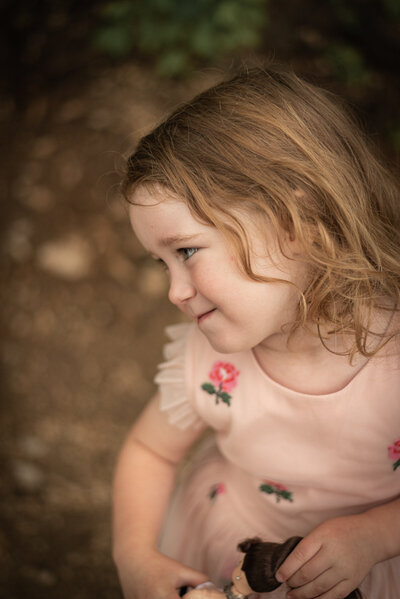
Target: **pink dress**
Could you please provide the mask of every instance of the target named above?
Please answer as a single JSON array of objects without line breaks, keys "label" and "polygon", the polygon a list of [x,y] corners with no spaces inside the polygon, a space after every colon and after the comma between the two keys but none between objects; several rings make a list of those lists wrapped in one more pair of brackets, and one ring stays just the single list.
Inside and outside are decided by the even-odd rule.
[{"label": "pink dress", "polygon": [[[239,541],[258,534],[263,540],[282,541],[293,535],[304,536],[325,519],[359,513],[400,496],[400,371],[399,356],[376,357],[370,360],[344,389],[325,395],[308,395],[285,388],[267,376],[251,351],[232,354],[220,354],[212,349],[204,335],[193,325],[182,324],[169,327],[167,332],[172,341],[165,348],[165,359],[156,377],[161,393],[160,409],[167,411],[170,422],[182,429],[208,424],[215,431],[200,446],[181,474],[160,541],[161,550],[172,557],[207,574],[220,587],[230,578],[232,570],[241,558],[235,547]],[[360,586],[366,599],[400,599],[400,556],[376,565]],[[267,596],[272,599],[285,596],[284,585]]]}]

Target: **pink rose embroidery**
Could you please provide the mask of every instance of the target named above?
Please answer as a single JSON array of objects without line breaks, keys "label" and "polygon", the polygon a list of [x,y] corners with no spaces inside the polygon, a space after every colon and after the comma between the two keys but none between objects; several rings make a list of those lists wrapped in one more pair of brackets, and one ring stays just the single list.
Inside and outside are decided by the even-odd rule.
[{"label": "pink rose embroidery", "polygon": [[240,373],[235,367],[234,365],[228,362],[218,361],[213,364],[212,371],[208,374],[213,383],[207,382],[202,384],[201,388],[211,395],[215,395],[216,399],[216,404],[218,404],[220,399],[229,406],[231,397],[228,392],[232,390],[237,384],[237,380]]},{"label": "pink rose embroidery", "polygon": [[392,466],[394,471],[395,470],[399,467],[400,467],[400,438],[398,438],[395,442],[388,447],[389,458],[395,460],[395,461]]},{"label": "pink rose embroidery", "polygon": [[282,498],[290,502],[293,502],[292,493],[288,490],[286,486],[282,484],[270,481],[265,481],[260,485],[259,490],[267,494],[274,494],[276,497],[276,501],[279,502]]},{"label": "pink rose embroidery", "polygon": [[214,364],[211,371],[209,375],[211,379],[215,384],[219,385],[222,390],[227,392],[232,390],[237,384],[237,380],[239,373],[236,369],[231,363],[219,361]]},{"label": "pink rose embroidery", "polygon": [[210,490],[209,495],[210,500],[212,500],[217,496],[226,492],[226,488],[224,483],[219,483],[212,485],[212,486]]}]

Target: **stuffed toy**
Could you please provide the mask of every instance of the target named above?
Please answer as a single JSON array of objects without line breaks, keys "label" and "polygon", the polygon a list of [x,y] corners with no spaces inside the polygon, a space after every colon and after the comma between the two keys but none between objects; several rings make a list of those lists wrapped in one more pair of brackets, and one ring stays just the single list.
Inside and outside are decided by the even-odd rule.
[{"label": "stuffed toy", "polygon": [[[252,592],[265,593],[270,592],[279,587],[281,583],[276,580],[275,575],[280,566],[295,547],[300,541],[302,537],[291,537],[283,543],[263,542],[258,538],[247,539],[238,544],[238,549],[245,554],[241,564],[233,571],[232,582],[225,586],[223,590],[217,588],[210,582],[204,583],[185,593],[186,589],[181,589],[180,595],[187,599],[246,599]],[[349,594],[345,599],[362,599],[361,592],[357,589]]]}]

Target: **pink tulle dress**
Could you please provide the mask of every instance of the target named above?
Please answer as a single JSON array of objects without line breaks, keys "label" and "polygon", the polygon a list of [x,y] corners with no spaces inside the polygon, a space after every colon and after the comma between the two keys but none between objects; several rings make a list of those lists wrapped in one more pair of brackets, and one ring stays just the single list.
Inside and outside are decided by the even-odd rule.
[{"label": "pink tulle dress", "polygon": [[[292,535],[304,536],[317,525],[329,518],[359,513],[400,496],[400,367],[398,354],[371,358],[343,390],[325,395],[308,395],[285,388],[267,376],[251,351],[232,354],[220,354],[212,349],[204,336],[195,325],[179,324],[166,329],[171,341],[165,348],[165,362],[161,364],[156,378],[161,394],[160,409],[167,412],[170,421],[180,429],[208,424],[215,432],[204,440],[181,473],[160,540],[160,549],[168,555],[206,573],[218,587],[230,580],[232,570],[241,558],[235,547],[240,540],[256,534],[266,540],[281,542]],[[400,599],[400,556],[376,565],[360,586],[366,599]],[[283,598],[286,591],[283,586],[266,596],[272,599]]]}]

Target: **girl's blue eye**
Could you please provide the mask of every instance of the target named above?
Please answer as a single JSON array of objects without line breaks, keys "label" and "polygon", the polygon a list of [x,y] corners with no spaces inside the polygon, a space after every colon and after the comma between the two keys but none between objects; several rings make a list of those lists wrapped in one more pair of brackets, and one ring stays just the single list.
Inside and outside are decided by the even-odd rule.
[{"label": "girl's blue eye", "polygon": [[198,250],[198,248],[180,248],[178,251],[178,253],[180,253],[185,261],[192,257]]}]

